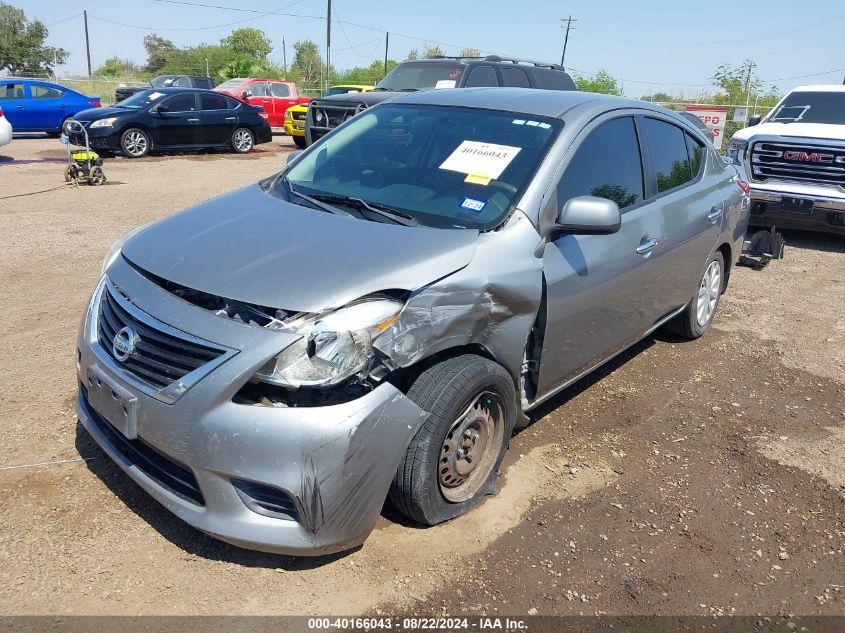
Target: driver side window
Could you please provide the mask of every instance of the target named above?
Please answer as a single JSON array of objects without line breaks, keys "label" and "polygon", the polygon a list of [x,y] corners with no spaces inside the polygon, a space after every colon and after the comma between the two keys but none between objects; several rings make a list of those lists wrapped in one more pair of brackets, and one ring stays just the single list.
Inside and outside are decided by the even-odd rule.
[{"label": "driver side window", "polygon": [[557,187],[557,206],[560,210],[569,199],[580,196],[589,195],[613,200],[622,211],[644,199],[643,168],[636,128],[632,117],[626,116],[605,122],[589,133],[574,153]]}]

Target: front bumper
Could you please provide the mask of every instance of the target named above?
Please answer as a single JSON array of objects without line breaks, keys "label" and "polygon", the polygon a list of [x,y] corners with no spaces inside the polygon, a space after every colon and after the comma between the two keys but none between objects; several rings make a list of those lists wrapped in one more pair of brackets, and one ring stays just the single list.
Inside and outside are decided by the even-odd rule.
[{"label": "front bumper", "polygon": [[[231,398],[267,359],[279,351],[279,343],[267,344],[275,335],[283,348],[290,342],[281,335],[212,315],[175,297],[136,272],[120,256],[106,274],[138,306],[183,332],[189,319],[192,323],[191,334],[239,350],[168,404],[134,385],[96,342],[97,302],[93,301],[83,321],[78,342],[78,378],[81,386],[75,407],[81,423],[106,453],[137,483],[167,509],[191,525],[219,539],[249,549],[296,555],[320,555],[344,550],[362,544],[376,522],[401,456],[426,414],[388,382],[355,400],[327,407],[275,408],[234,403]],[[86,384],[92,372],[137,399],[137,439],[128,440],[94,411],[86,396]],[[287,517],[264,513],[243,482],[290,500],[292,508]],[[197,492],[186,495],[180,485],[185,483]]]},{"label": "front bumper", "polygon": [[305,120],[285,120],[284,127],[285,133],[290,136],[296,136],[305,137]]},{"label": "front bumper", "polygon": [[[749,224],[753,226],[775,226],[779,228],[809,230],[845,235],[845,193],[840,193],[834,188],[812,186],[794,183],[770,183],[760,184],[750,183],[751,191],[751,203]],[[795,212],[784,205],[784,198],[813,201],[812,208],[804,212]]]},{"label": "front bumper", "polygon": [[[116,151],[120,150],[120,136],[113,127],[99,128],[90,129],[90,123],[86,122],[82,124],[85,125],[88,132],[88,143],[92,149]],[[85,147],[85,136],[79,132],[68,134],[70,144]]]}]

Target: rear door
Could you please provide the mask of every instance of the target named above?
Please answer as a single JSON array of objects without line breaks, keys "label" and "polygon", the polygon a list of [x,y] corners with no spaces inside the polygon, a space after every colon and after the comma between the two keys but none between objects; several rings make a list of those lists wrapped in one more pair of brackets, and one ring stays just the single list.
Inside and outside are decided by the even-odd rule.
[{"label": "rear door", "polygon": [[221,145],[228,142],[238,122],[237,114],[233,107],[238,102],[219,93],[211,92],[199,94],[201,123],[200,134],[200,143],[204,145]]},{"label": "rear door", "polygon": [[179,146],[189,146],[199,143],[200,133],[200,114],[197,103],[197,93],[187,92],[173,95],[166,98],[161,102],[160,107],[165,106],[168,110],[159,112],[155,117],[156,123],[154,145],[159,148]]},{"label": "rear door", "polygon": [[621,228],[617,233],[608,235],[585,235],[565,234],[546,244],[543,259],[547,296],[546,326],[537,389],[538,397],[573,379],[640,338],[659,319],[653,298],[658,289],[662,266],[660,259],[661,227],[660,209],[646,198],[642,155],[634,116],[613,114],[599,119],[588,125],[567,153],[562,174],[544,212],[554,217],[569,199],[586,194],[616,201],[621,211]]},{"label": "rear door", "polygon": [[641,128],[647,140],[648,162],[651,166],[651,182],[647,183],[659,208],[665,239],[662,291],[658,296],[661,311],[666,312],[682,307],[691,299],[699,281],[708,257],[716,246],[720,235],[723,216],[723,203],[718,182],[707,160],[708,153],[704,145],[680,127],[665,119],[645,115],[640,120]]},{"label": "rear door", "polygon": [[30,82],[29,86],[31,99],[29,105],[31,116],[36,128],[43,130],[56,130],[60,128],[64,119],[72,114],[65,102],[66,91],[43,83]]},{"label": "rear door", "polygon": [[0,107],[3,107],[5,117],[7,118],[15,131],[24,131],[35,128],[31,118],[31,110],[25,84],[24,82],[17,81],[0,83]]},{"label": "rear door", "polygon": [[247,86],[245,90],[249,92],[250,96],[246,99],[249,104],[256,106],[262,107],[268,116],[271,125],[275,127],[275,116],[273,108],[273,101],[268,82],[264,81],[255,81]]}]

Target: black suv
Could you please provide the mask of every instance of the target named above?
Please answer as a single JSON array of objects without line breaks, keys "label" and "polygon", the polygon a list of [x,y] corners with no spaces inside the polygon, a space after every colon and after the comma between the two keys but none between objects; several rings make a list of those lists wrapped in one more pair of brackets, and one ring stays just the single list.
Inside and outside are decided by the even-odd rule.
[{"label": "black suv", "polygon": [[135,94],[150,88],[167,88],[176,87],[191,88],[214,89],[214,84],[211,78],[202,76],[176,75],[161,75],[151,80],[149,85],[141,86],[126,86],[117,88],[115,92],[115,98],[117,103]]},{"label": "black suv", "polygon": [[306,141],[308,146],[362,110],[404,93],[429,89],[478,87],[517,87],[559,90],[577,90],[574,82],[562,66],[556,64],[495,56],[481,57],[441,57],[403,62],[386,75],[372,91],[336,95],[312,101],[309,106],[306,125]]}]

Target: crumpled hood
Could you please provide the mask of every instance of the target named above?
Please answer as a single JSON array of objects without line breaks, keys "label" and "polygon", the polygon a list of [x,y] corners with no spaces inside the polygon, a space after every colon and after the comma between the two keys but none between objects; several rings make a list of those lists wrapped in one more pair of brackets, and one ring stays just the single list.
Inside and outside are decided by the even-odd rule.
[{"label": "crumpled hood", "polygon": [[736,132],[734,138],[748,141],[751,137],[764,136],[780,136],[845,141],[845,125],[791,122],[787,123],[767,122],[745,128]]},{"label": "crumpled hood", "polygon": [[159,221],[132,237],[122,248],[123,255],[139,268],[181,285],[231,299],[293,311],[314,312],[340,306],[370,293],[392,289],[414,290],[466,266],[473,258],[478,238],[477,230],[449,230],[395,225],[341,216],[290,203],[255,184],[203,203]]}]

